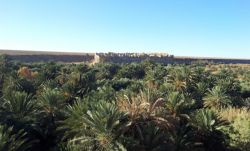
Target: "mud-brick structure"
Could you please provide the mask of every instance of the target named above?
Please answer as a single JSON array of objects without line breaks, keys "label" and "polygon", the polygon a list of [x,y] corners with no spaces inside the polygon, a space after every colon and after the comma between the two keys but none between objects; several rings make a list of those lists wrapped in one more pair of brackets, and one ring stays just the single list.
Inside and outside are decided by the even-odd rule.
[{"label": "mud-brick structure", "polygon": [[119,63],[123,63],[140,62],[145,60],[149,60],[160,63],[167,64],[173,63],[174,59],[175,58],[171,55],[170,55],[163,53],[152,53],[148,54],[144,53],[96,53],[95,56],[95,60],[99,60],[95,62],[106,62]]},{"label": "mud-brick structure", "polygon": [[96,63],[103,62],[122,63],[141,62],[145,60],[150,60],[158,63],[167,64],[191,64],[192,62],[203,61],[216,63],[231,64],[250,64],[250,59],[239,59],[219,58],[215,58],[195,57],[178,57],[164,53],[96,53],[94,59],[95,57],[94,62]]},{"label": "mud-brick structure", "polygon": [[11,55],[10,54],[9,59],[24,62],[46,62],[50,61],[61,62],[69,62],[67,63],[76,62],[90,62],[95,58],[93,57],[95,56],[86,54],[87,55]]},{"label": "mud-brick structure", "polygon": [[11,60],[15,61],[28,62],[46,62],[50,61],[61,62],[71,63],[78,62],[92,62],[94,59],[94,53],[78,53],[62,52],[36,51],[32,51],[14,50],[0,50],[0,55],[7,55],[7,57]]},{"label": "mud-brick structure", "polygon": [[202,61],[211,62],[209,63],[214,63],[231,64],[250,64],[250,59],[235,59],[231,58],[233,59],[227,58],[212,58],[196,57],[174,57],[173,63],[180,64],[191,64],[193,62]]}]

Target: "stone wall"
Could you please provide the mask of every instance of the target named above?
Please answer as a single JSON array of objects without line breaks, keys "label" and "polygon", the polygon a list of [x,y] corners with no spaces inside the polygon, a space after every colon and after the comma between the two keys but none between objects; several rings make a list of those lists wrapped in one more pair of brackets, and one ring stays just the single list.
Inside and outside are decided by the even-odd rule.
[{"label": "stone wall", "polygon": [[205,58],[185,57],[174,57],[173,55],[163,54],[153,54],[135,53],[97,53],[95,58],[98,58],[98,62],[95,63],[102,62],[122,63],[141,62],[145,60],[150,60],[158,63],[167,64],[191,64],[192,62],[203,61],[211,62],[215,63],[232,64],[250,64],[250,59],[231,59],[211,58]]},{"label": "stone wall", "polygon": [[135,53],[97,53],[96,56],[99,60],[99,62],[104,62],[121,63],[126,63],[137,62],[141,62],[145,60],[150,60],[156,62],[165,64],[169,64],[173,62],[173,57],[172,55],[162,54],[153,54]]},{"label": "stone wall", "polygon": [[10,60],[12,60],[24,62],[46,62],[50,61],[61,62],[89,62],[93,61],[94,57],[94,55],[90,55],[86,54],[88,55],[10,55],[8,56]]},{"label": "stone wall", "polygon": [[175,57],[173,61],[173,63],[180,64],[191,64],[192,62],[203,61],[214,63],[230,64],[250,64],[250,59],[228,59],[212,58],[183,58]]}]

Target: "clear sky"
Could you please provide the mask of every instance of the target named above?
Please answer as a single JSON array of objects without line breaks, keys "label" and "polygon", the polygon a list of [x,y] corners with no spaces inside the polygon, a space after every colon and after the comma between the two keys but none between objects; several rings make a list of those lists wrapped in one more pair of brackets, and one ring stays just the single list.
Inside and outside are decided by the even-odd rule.
[{"label": "clear sky", "polygon": [[176,55],[189,56],[205,56],[250,58],[250,0],[0,0],[0,49],[7,49],[45,50],[68,51],[99,52],[164,52]]}]

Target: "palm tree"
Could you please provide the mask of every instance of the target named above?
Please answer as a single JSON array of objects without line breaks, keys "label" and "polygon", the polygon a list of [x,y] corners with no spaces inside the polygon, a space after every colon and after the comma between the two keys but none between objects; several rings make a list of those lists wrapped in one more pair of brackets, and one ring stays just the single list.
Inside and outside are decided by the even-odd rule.
[{"label": "palm tree", "polygon": [[45,64],[44,64],[43,68],[44,72],[43,72],[45,80],[55,79],[59,73],[59,68],[58,64],[57,64],[54,62],[49,62]]},{"label": "palm tree", "polygon": [[148,87],[151,88],[159,88],[160,85],[164,82],[164,78],[162,77],[166,77],[167,73],[167,71],[165,67],[160,65],[153,65],[152,67],[146,66],[144,67],[149,69],[146,69],[146,75],[145,79],[147,82]]},{"label": "palm tree", "polygon": [[95,68],[97,68],[98,72],[96,76],[98,80],[99,79],[109,79],[109,80],[113,79],[113,78],[120,68],[120,66],[116,64],[108,63],[104,63],[106,64],[97,64],[96,63]]},{"label": "palm tree", "polygon": [[4,96],[1,108],[2,111],[10,114],[14,114],[18,117],[16,118],[24,118],[25,116],[29,116],[37,111],[36,102],[33,98],[32,100],[32,96],[27,94],[28,93],[23,92],[13,91],[12,93],[5,96]]},{"label": "palm tree", "polygon": [[173,127],[172,126],[172,124],[167,120],[173,118],[172,115],[163,114],[164,106],[164,102],[165,102],[163,98],[158,98],[156,94],[151,93],[151,90],[147,90],[145,91],[141,91],[138,95],[134,96],[130,96],[126,95],[118,97],[116,102],[119,109],[120,110],[124,112],[128,113],[130,121],[134,124],[136,125],[136,123],[142,120],[143,121],[152,121],[163,126],[163,125],[167,128]]},{"label": "palm tree", "polygon": [[70,87],[74,88],[71,93],[73,93],[72,96],[77,96],[81,98],[89,92],[94,89],[96,89],[96,83],[95,85],[96,78],[95,76],[96,70],[92,70],[82,74],[84,73],[77,72],[71,73],[68,78],[69,79],[65,84],[65,85],[69,85]]},{"label": "palm tree", "polygon": [[202,108],[203,106],[203,98],[207,92],[208,91],[208,87],[209,87],[207,83],[203,82],[198,82],[200,83],[196,83],[194,89],[194,93],[193,91],[192,95],[196,102],[195,101],[196,105],[196,108]]},{"label": "palm tree", "polygon": [[210,151],[215,150],[225,150],[226,142],[226,140],[227,136],[223,133],[222,129],[228,125],[228,123],[220,117],[213,111],[208,109],[199,109],[191,118],[190,124],[193,128],[194,138],[194,146],[199,147],[203,146],[202,147],[206,150]]},{"label": "palm tree", "polygon": [[192,136],[193,134],[188,123],[181,123],[181,122],[177,124],[179,125],[175,125],[175,129],[171,131],[168,132],[169,140],[171,142],[171,146],[172,150],[176,151],[193,150],[192,145]]},{"label": "palm tree", "polygon": [[173,116],[175,120],[173,129],[169,131],[168,131],[171,144],[171,148],[175,151],[181,151],[187,149],[189,149],[191,143],[190,136],[190,129],[187,123],[190,119],[189,115],[192,110],[192,108],[194,104],[194,100],[188,96],[186,96],[183,94],[179,92],[170,92],[167,97],[166,106],[166,110],[168,113],[169,114]]},{"label": "palm tree", "polygon": [[126,127],[125,131],[125,135],[133,138],[138,141],[138,144],[134,144],[133,148],[130,144],[128,150],[141,150],[146,151],[153,150],[166,149],[172,142],[168,140],[169,136],[165,136],[170,133],[169,132],[174,130],[176,125],[179,123],[178,119],[174,116],[165,111],[165,106],[166,101],[162,98],[157,97],[154,93],[153,95],[149,89],[148,91],[142,91],[136,96],[128,96],[130,95],[119,96],[117,102],[116,100],[119,110],[127,113],[130,124]]},{"label": "palm tree", "polygon": [[82,115],[83,117],[86,113],[88,109],[89,105],[90,104],[86,102],[88,101],[78,99],[78,100],[73,103],[75,104],[69,105],[66,108],[65,115],[66,117],[67,118],[62,121],[60,121],[60,124],[57,130],[64,133],[64,139],[71,138],[75,137],[75,136],[80,134],[84,134],[85,130],[82,126]]},{"label": "palm tree", "polygon": [[142,151],[151,151],[168,150],[166,149],[171,150],[169,147],[170,141],[169,143],[169,139],[168,132],[163,129],[152,122],[143,122],[145,123],[138,124],[134,136],[135,134],[134,138],[136,141],[136,143],[127,145],[128,150],[135,151],[139,150]]},{"label": "palm tree", "polygon": [[64,99],[65,99],[62,92],[58,89],[43,88],[45,89],[43,91],[38,98],[38,105],[41,107],[42,111],[43,112],[47,114],[53,116],[51,117],[55,117],[57,113],[60,113],[60,110],[66,106],[66,103]]},{"label": "palm tree", "polygon": [[187,105],[187,101],[186,103],[185,100],[184,95],[178,92],[171,92],[170,94],[169,92],[166,103],[166,108],[169,112],[172,115],[177,116],[183,113],[184,110]]},{"label": "palm tree", "polygon": [[173,85],[174,91],[184,91],[187,87],[192,78],[192,74],[191,74],[190,70],[189,70],[185,67],[186,68],[182,67],[178,67],[180,68],[175,69],[169,73],[171,74],[167,76],[167,82],[171,83]]},{"label": "palm tree", "polygon": [[[71,137],[69,141],[70,143],[78,145],[81,149],[92,150],[108,151],[111,150],[126,150],[119,140],[122,134],[122,128],[126,127],[126,123],[122,122],[122,120],[126,119],[126,114],[118,110],[114,104],[105,102],[100,102],[91,106],[91,110],[87,109],[85,105],[81,103],[77,103],[72,106],[69,106],[69,117],[64,121],[62,127],[59,129],[68,129],[69,133]],[[76,124],[71,123],[77,123]],[[73,133],[73,138],[72,136]]]},{"label": "palm tree", "polygon": [[211,90],[209,90],[209,91],[205,97],[204,98],[204,103],[205,107],[210,107],[210,108],[214,107],[216,108],[225,107],[231,105],[232,103],[230,99],[225,93],[225,92],[221,87],[217,86],[216,86]]},{"label": "palm tree", "polygon": [[33,98],[32,96],[24,92],[16,92],[14,91],[10,94],[6,95],[2,98],[0,110],[1,115],[0,116],[2,122],[7,122],[11,124],[12,122],[12,125],[14,121],[17,122],[19,122],[18,121],[23,123],[31,121],[37,114],[38,112],[37,103]]},{"label": "palm tree", "polygon": [[49,150],[52,148],[56,147],[59,140],[60,132],[59,134],[56,130],[58,126],[59,121],[64,119],[64,108],[66,107],[66,103],[64,99],[63,93],[58,89],[56,89],[44,88],[43,92],[39,95],[37,99],[39,108],[39,116],[36,117],[39,122],[34,123],[33,129],[32,130],[32,134],[35,139],[39,140],[39,142],[36,147],[40,149],[41,150]]},{"label": "palm tree", "polygon": [[186,82],[180,74],[176,74],[172,76],[169,76],[168,78],[168,82],[172,84],[174,89],[174,90],[179,91],[183,91],[186,87]]},{"label": "palm tree", "polygon": [[[37,105],[37,101],[30,95],[24,92],[18,92],[14,91],[10,94],[6,95],[1,99],[0,118],[0,122],[5,125],[9,127],[11,127],[11,134],[14,133],[18,135],[14,136],[22,139],[19,141],[24,142],[27,140],[32,140],[30,145],[34,145],[38,142],[34,134],[38,124],[36,124],[41,122],[42,121],[37,122],[37,118],[39,115],[39,109]],[[24,135],[25,133],[25,136],[21,136]],[[31,146],[26,146],[29,147]]]},{"label": "palm tree", "polygon": [[25,78],[21,77],[20,77],[15,73],[12,74],[7,76],[5,76],[5,77],[3,85],[3,93],[5,94],[12,93],[12,91],[23,91],[30,94],[34,94],[35,93],[35,89],[32,83],[33,82]]},{"label": "palm tree", "polygon": [[32,144],[32,142],[29,142],[27,138],[25,137],[26,135],[27,134],[22,131],[16,132],[11,128],[6,128],[5,126],[1,125],[0,126],[0,151],[24,151],[29,150]]}]

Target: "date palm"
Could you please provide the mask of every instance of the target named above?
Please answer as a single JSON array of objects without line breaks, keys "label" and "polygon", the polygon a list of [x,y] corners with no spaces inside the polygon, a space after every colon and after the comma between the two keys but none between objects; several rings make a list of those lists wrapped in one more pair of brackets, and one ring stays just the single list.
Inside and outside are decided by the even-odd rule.
[{"label": "date palm", "polygon": [[181,114],[185,106],[185,102],[186,104],[185,100],[184,95],[178,92],[171,92],[170,94],[169,92],[166,103],[166,108],[169,112],[171,114],[175,116]]},{"label": "date palm", "polygon": [[13,113],[17,113],[19,114],[26,115],[30,112],[32,112],[35,108],[35,100],[32,100],[32,96],[27,94],[28,93],[16,91],[12,91],[12,93],[5,96],[4,95],[3,101],[4,99],[4,103],[2,104],[5,109],[8,110]]},{"label": "date palm", "polygon": [[173,85],[173,89],[174,91],[189,92],[191,91],[193,86],[194,86],[195,80],[196,76],[197,78],[197,73],[192,70],[191,68],[185,66],[183,67],[179,67],[172,70],[174,71],[171,71],[169,76],[167,78],[167,82],[171,83]]},{"label": "date palm", "polygon": [[19,92],[13,91],[12,93],[4,96],[1,101],[0,113],[1,113],[0,117],[2,121],[3,122],[12,123],[18,122],[19,124],[17,125],[20,125],[20,122],[23,123],[31,121],[35,116],[38,112],[37,103],[32,97],[32,96],[24,92]]},{"label": "date palm", "polygon": [[[62,123],[62,127],[59,129],[68,129],[69,133],[68,137],[71,138],[69,143],[78,145],[81,149],[86,150],[97,150],[103,151],[108,150],[106,151],[119,150],[127,150],[123,146],[119,141],[122,134],[122,129],[126,126],[126,122],[122,122],[122,120],[126,119],[126,114],[118,110],[114,104],[105,102],[99,102],[99,103],[92,105],[91,109],[87,109],[83,103],[77,103],[72,106],[69,106],[69,111],[68,118]],[[71,123],[76,123],[74,124]]]},{"label": "date palm", "polygon": [[136,130],[134,138],[139,142],[136,144],[132,145],[128,145],[128,150],[135,151],[139,150],[142,151],[152,151],[167,150],[167,149],[171,150],[172,149],[168,148],[170,143],[169,141],[169,137],[167,134],[168,132],[163,129],[152,122],[143,122],[145,123],[138,124],[137,132]]},{"label": "date palm", "polygon": [[179,91],[183,91],[186,87],[186,81],[182,78],[184,77],[181,77],[178,73],[177,75],[173,75],[173,76],[168,78],[168,82],[172,84],[174,89],[174,90]]},{"label": "date palm", "polygon": [[66,105],[66,103],[64,99],[63,93],[58,89],[43,88],[45,89],[43,91],[38,98],[38,104],[42,110],[42,112],[46,113],[47,114],[53,116],[51,117],[55,117],[58,112],[59,114],[59,110],[65,107]]},{"label": "date palm", "polygon": [[228,125],[227,121],[224,120],[213,111],[208,109],[200,109],[193,115],[191,119],[190,124],[193,128],[193,133],[197,136],[193,139],[196,141],[194,145],[201,144],[199,145],[206,149],[204,150],[225,150],[225,145],[227,137],[223,132],[222,129]]},{"label": "date palm", "polygon": [[61,134],[56,131],[58,125],[57,123],[58,121],[63,119],[64,117],[64,109],[66,105],[63,94],[59,89],[44,88],[44,89],[41,93],[37,99],[38,100],[39,112],[39,116],[36,118],[40,121],[36,123],[35,122],[34,127],[32,132],[33,136],[40,142],[37,144],[37,148],[39,148],[39,150],[49,150],[55,147],[57,143],[58,138]]},{"label": "date palm", "polygon": [[[10,138],[8,138],[10,142],[9,142],[12,147],[9,148],[4,150],[19,150],[15,148],[28,148],[35,144],[36,138],[34,138],[30,141],[33,135],[32,133],[34,129],[34,126],[36,122],[36,118],[39,112],[39,111],[36,100],[30,95],[24,92],[19,92],[13,91],[12,93],[4,96],[1,101],[0,115],[0,119],[1,123],[9,127],[10,128],[2,127],[0,125],[1,129],[1,130],[6,131],[6,135]],[[20,149],[20,151],[22,151],[22,149]]]},{"label": "date palm", "polygon": [[172,130],[168,131],[172,150],[177,151],[181,151],[185,149],[189,149],[191,143],[190,138],[190,132],[189,128],[187,124],[190,119],[189,113],[192,111],[192,108],[194,104],[194,100],[187,96],[179,92],[170,92],[167,97],[166,99],[166,103],[165,105],[167,113],[171,115],[175,118],[174,126]]},{"label": "date palm", "polygon": [[[164,107],[165,103],[165,100],[154,94],[152,94],[150,90],[146,91],[141,91],[137,96],[131,95],[133,96],[126,95],[122,96],[118,96],[117,104],[119,109],[120,110],[128,114],[128,118],[130,122],[124,131],[126,136],[129,136],[138,141],[138,144],[136,144],[131,148],[127,148],[130,150],[140,150],[144,151],[151,150],[160,150],[166,148],[168,143],[166,134],[170,131],[172,131],[177,123],[177,119],[172,115],[166,112]],[[127,146],[130,147],[132,146]]]},{"label": "date palm", "polygon": [[230,106],[232,103],[229,96],[227,96],[224,90],[219,86],[216,86],[210,90],[209,91],[205,97],[204,98],[204,103],[205,107],[207,107],[214,108],[212,107],[218,108],[223,107]]},{"label": "date palm", "polygon": [[0,125],[0,151],[24,151],[29,150],[32,144],[33,143],[29,142],[27,138],[24,136],[27,134],[22,131],[17,132],[13,131],[13,128],[8,128],[2,125]]},{"label": "date palm", "polygon": [[166,127],[167,128],[169,128],[173,125],[167,120],[173,118],[172,115],[161,114],[164,106],[164,102],[165,102],[163,98],[158,98],[156,94],[152,93],[151,94],[151,90],[144,90],[146,91],[141,91],[138,95],[134,95],[130,96],[129,95],[119,96],[117,98],[117,103],[119,110],[128,113],[130,120],[133,124],[135,124],[140,121],[154,121],[154,122]]},{"label": "date palm", "polygon": [[75,72],[69,75],[68,79],[70,79],[64,84],[66,84],[73,88],[70,93],[71,93],[72,96],[77,96],[81,98],[84,98],[82,97],[91,91],[91,90],[96,89],[95,80],[96,82],[95,75],[96,71],[94,69],[93,71],[89,71],[85,73]]},{"label": "date palm", "polygon": [[167,81],[168,82],[172,84],[175,91],[181,91],[185,90],[185,89],[187,85],[187,79],[189,79],[189,76],[184,68],[179,68],[175,70],[173,70],[172,73],[171,71],[169,76],[168,74]]},{"label": "date palm", "polygon": [[203,107],[203,98],[206,94],[208,90],[209,85],[207,83],[203,82],[198,82],[200,83],[195,84],[194,91],[192,94],[192,95],[196,102],[195,101],[196,105],[196,108],[200,108]]}]

